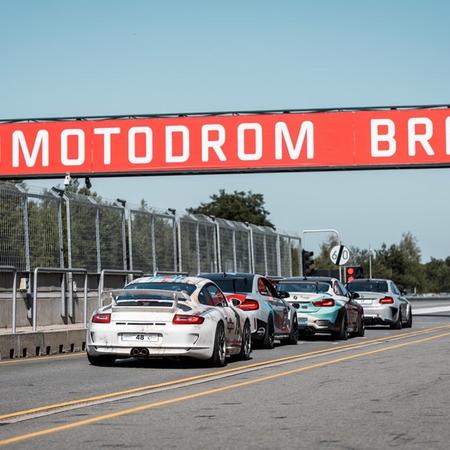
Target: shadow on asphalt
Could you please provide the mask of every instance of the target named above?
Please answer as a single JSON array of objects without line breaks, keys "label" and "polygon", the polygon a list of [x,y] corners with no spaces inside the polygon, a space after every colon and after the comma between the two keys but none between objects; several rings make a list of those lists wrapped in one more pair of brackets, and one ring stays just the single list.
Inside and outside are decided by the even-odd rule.
[{"label": "shadow on asphalt", "polygon": [[[121,368],[137,368],[160,369],[197,369],[204,368],[217,369],[217,367],[211,366],[208,362],[191,358],[155,358],[143,359],[137,358],[117,359],[114,364],[114,367]],[[227,359],[227,364],[232,364],[241,361],[233,358]],[[252,360],[251,357],[247,362]]]}]

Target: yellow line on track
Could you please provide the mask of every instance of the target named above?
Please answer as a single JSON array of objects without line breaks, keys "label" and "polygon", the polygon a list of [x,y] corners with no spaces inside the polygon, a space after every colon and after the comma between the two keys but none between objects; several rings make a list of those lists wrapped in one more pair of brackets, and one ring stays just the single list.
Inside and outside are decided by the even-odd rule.
[{"label": "yellow line on track", "polygon": [[97,423],[102,421],[140,412],[193,399],[199,398],[255,384],[280,378],[314,369],[336,364],[343,362],[400,348],[416,344],[423,343],[450,336],[450,332],[393,345],[379,349],[369,351],[346,356],[332,360],[321,362],[307,366],[256,378],[216,388],[214,388],[166,400],[146,404],[103,415],[93,417],[89,419],[85,419],[66,424],[0,440],[0,446],[11,444],[51,434]]},{"label": "yellow line on track", "polygon": [[179,378],[171,381],[137,387],[124,390],[56,403],[13,412],[0,415],[0,421],[22,416],[63,408],[75,405],[88,403],[98,401],[154,389],[157,389],[190,382],[217,376],[230,374],[244,370],[255,369],[259,367],[264,368],[264,366],[303,359],[315,356],[320,356],[345,350],[349,350],[376,344],[387,340],[392,341],[414,337],[419,335],[433,332],[439,329],[449,328],[450,324],[443,326],[439,326],[392,336],[387,336],[370,340],[365,340],[357,343],[331,347],[306,353],[292,355],[275,359],[262,361],[257,363],[242,365],[235,367],[183,378]]},{"label": "yellow line on track", "polygon": [[83,350],[82,352],[66,353],[59,354],[55,355],[43,356],[35,356],[9,360],[4,360],[0,361],[0,367],[3,365],[9,365],[20,364],[31,363],[49,360],[56,360],[60,359],[62,360],[75,357],[85,356],[85,352]]}]

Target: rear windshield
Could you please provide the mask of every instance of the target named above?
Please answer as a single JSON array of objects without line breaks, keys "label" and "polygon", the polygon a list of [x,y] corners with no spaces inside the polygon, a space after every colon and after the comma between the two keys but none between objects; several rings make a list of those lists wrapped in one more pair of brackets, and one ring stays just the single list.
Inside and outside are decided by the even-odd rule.
[{"label": "rear windshield", "polygon": [[362,280],[356,280],[348,283],[347,287],[350,292],[371,292],[388,293],[388,283],[384,281]]},{"label": "rear windshield", "polygon": [[328,291],[330,287],[329,283],[319,282],[280,282],[277,287],[278,291],[296,292],[313,293],[324,293]]},{"label": "rear windshield", "polygon": [[166,282],[144,282],[142,283],[134,283],[129,285],[125,287],[126,290],[141,289],[152,289],[161,290],[180,291],[185,291],[189,296],[195,291],[196,287],[195,285],[186,283]]},{"label": "rear windshield", "polygon": [[214,282],[218,285],[223,292],[230,293],[248,293],[252,292],[253,279],[247,278],[226,278],[220,279],[214,278]]}]

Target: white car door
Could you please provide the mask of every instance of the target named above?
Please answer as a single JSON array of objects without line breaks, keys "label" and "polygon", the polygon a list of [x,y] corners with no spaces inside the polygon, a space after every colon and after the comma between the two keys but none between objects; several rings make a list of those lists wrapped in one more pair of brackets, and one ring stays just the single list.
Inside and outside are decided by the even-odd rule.
[{"label": "white car door", "polygon": [[227,344],[229,345],[236,346],[240,345],[241,338],[240,325],[240,318],[238,314],[234,309],[230,307],[224,295],[216,285],[212,284],[208,284],[206,287],[206,291],[210,299],[210,305],[221,308],[226,318],[226,328]]}]

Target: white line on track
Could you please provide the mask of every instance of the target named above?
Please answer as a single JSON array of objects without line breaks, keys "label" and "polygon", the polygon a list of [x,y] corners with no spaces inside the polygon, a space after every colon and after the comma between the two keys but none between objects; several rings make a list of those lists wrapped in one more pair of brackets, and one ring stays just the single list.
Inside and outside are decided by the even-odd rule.
[{"label": "white line on track", "polygon": [[436,306],[438,307],[418,308],[413,308],[413,315],[419,315],[435,313],[444,312],[449,312],[450,310],[450,306]]}]

